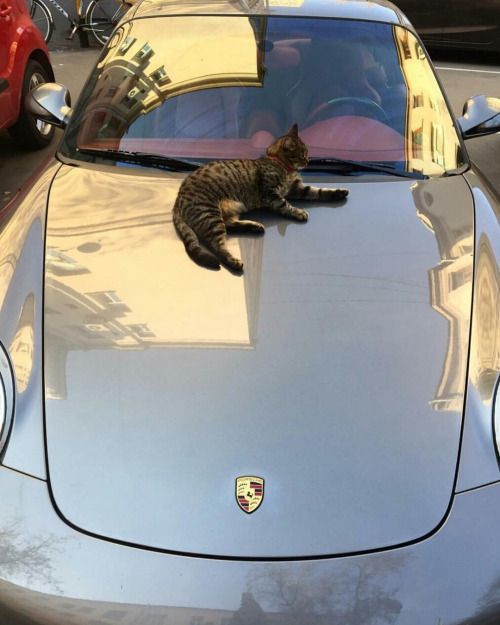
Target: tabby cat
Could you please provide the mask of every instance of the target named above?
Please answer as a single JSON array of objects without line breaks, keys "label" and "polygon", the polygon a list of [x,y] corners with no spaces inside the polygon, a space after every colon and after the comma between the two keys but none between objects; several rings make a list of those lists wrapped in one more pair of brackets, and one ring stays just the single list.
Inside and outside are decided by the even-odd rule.
[{"label": "tabby cat", "polygon": [[[287,133],[269,146],[264,157],[254,160],[250,159],[219,161],[208,163],[187,176],[181,185],[173,210],[173,222],[189,256],[200,265],[215,269],[220,267],[220,262],[236,272],[243,271],[243,262],[232,255],[226,247],[226,233],[245,233],[264,234],[266,228],[259,222],[239,219],[241,214],[254,209],[265,209],[299,221],[307,222],[308,214],[305,210],[292,206],[287,199],[336,201],[344,199],[349,192],[344,189],[322,189],[304,185],[297,171],[308,164],[308,149],[298,135],[297,123]],[[206,245],[208,251],[200,245],[200,239]]]}]

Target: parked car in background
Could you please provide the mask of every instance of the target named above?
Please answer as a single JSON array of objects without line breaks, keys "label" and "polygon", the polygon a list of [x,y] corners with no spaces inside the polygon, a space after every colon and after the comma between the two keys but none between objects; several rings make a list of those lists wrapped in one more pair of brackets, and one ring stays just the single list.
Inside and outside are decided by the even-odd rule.
[{"label": "parked car in background", "polygon": [[25,0],[0,0],[0,129],[7,129],[15,141],[26,147],[35,149],[45,147],[52,139],[55,129],[48,124],[38,120],[25,109],[25,95],[37,85],[54,80],[54,74],[50,63],[48,49],[40,33],[31,21]]},{"label": "parked car in background", "polygon": [[[421,40],[399,10],[385,1],[331,0],[222,1],[146,0],[132,7],[106,44],[73,110],[63,85],[43,84],[28,96],[30,111],[67,129],[55,157],[25,195],[12,203],[0,223],[0,444],[0,615],[15,625],[204,625],[442,625],[500,622],[499,346],[500,256],[499,200],[467,155],[466,139],[500,131],[500,100],[479,96],[469,99],[461,119],[454,118]],[[284,151],[276,161],[265,149],[296,122],[310,154],[302,175],[306,185],[350,190],[346,202],[310,204],[307,224],[261,210],[264,236],[230,236],[228,248],[245,263],[243,275],[201,268],[188,257],[172,223],[172,209],[183,179],[202,163],[219,159],[270,158],[266,166],[294,170]],[[192,196],[204,200],[205,187]]]},{"label": "parked car in background", "polygon": [[463,50],[476,50],[500,52],[500,2],[496,0],[396,0],[395,3],[408,17],[426,45],[435,47],[456,48]]}]

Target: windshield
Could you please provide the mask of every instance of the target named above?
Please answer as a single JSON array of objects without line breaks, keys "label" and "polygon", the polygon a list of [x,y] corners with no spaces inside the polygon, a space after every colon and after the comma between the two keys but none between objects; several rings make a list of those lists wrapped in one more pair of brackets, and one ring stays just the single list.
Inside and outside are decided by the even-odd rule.
[{"label": "windshield", "polygon": [[118,152],[137,152],[199,163],[214,159],[259,158],[275,138],[285,133],[292,123],[298,123],[300,136],[307,143],[311,159],[336,159],[387,164],[401,170],[439,176],[464,164],[461,146],[443,95],[421,45],[412,33],[402,27],[374,22],[318,18],[223,16],[172,16],[140,19],[123,24],[111,40],[82,95],[62,145],[62,153],[73,158],[96,160],[96,149],[118,157]]}]

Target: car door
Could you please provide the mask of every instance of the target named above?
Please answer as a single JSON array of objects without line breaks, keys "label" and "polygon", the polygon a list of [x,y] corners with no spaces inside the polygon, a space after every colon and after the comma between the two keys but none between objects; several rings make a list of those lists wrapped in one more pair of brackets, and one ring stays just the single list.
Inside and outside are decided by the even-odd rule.
[{"label": "car door", "polygon": [[500,49],[500,0],[477,0],[473,2],[469,0],[441,0],[440,4],[444,6],[447,18],[443,25],[443,41],[456,45],[470,46],[476,48],[480,47]]},{"label": "car door", "polygon": [[437,3],[436,0],[395,0],[395,4],[402,10],[411,22],[425,43],[433,43],[442,39],[443,26],[446,20],[446,13],[444,6],[448,0],[441,0]]},{"label": "car door", "polygon": [[14,0],[0,0],[0,128],[4,127],[9,121],[13,115],[10,76],[9,60],[11,43],[14,39],[17,21],[17,6]]}]

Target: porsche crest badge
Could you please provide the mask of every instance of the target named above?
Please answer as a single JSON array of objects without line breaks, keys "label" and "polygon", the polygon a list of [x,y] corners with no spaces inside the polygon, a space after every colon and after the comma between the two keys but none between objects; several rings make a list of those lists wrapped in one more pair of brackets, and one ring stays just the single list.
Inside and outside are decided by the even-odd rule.
[{"label": "porsche crest badge", "polygon": [[245,512],[249,514],[252,513],[259,508],[263,500],[264,494],[264,479],[254,476],[243,476],[236,478],[236,499],[239,507]]}]

